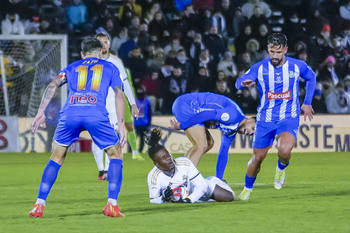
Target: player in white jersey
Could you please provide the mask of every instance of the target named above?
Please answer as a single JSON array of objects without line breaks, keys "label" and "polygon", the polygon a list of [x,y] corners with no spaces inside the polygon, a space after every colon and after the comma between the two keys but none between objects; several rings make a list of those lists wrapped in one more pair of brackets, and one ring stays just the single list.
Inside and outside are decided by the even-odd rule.
[{"label": "player in white jersey", "polygon": [[[101,59],[103,59],[114,64],[120,71],[120,77],[123,82],[124,86],[124,92],[131,107],[131,115],[137,117],[138,115],[138,109],[136,105],[135,98],[132,89],[131,84],[129,83],[125,68],[120,58],[109,53],[110,47],[110,40],[109,35],[102,33],[96,34],[96,38],[100,40],[103,46]],[[92,149],[99,172],[98,179],[101,180],[107,180],[107,173],[109,165],[109,161],[108,156],[93,143],[92,145]],[[106,108],[109,114],[109,118],[111,123],[113,127],[117,132],[118,129],[118,121],[117,116],[115,112],[115,108],[116,104],[113,95],[113,90],[110,88],[108,92],[106,103]],[[125,114],[125,126],[128,132],[128,141],[135,141],[135,143],[128,142],[131,144],[136,144],[136,135],[134,131],[133,122],[126,116],[130,114],[126,111],[130,111],[126,109]],[[144,160],[139,153],[137,149],[133,148],[133,159]],[[134,133],[135,139],[132,139],[133,137],[129,135]],[[104,160],[104,153],[105,155],[105,163]]]},{"label": "player in white jersey", "polygon": [[229,202],[234,200],[235,194],[229,185],[216,177],[204,178],[192,162],[186,157],[181,157],[174,159],[165,147],[159,143],[162,133],[162,131],[158,128],[154,128],[151,132],[151,134],[146,142],[149,146],[148,152],[149,156],[153,161],[155,166],[148,175],[147,180],[149,189],[150,203],[161,204],[170,201],[171,197],[173,194],[173,188],[172,184],[183,185],[187,188],[189,195],[186,199],[179,198],[181,199],[176,202],[187,203],[204,202],[211,199],[223,202]]},{"label": "player in white jersey", "polygon": [[[307,118],[311,121],[313,117],[313,110],[311,105],[316,83],[316,76],[312,69],[303,61],[286,56],[288,50],[287,41],[287,37],[282,33],[274,33],[268,37],[267,50],[270,57],[255,64],[242,76],[236,82],[236,88],[241,89],[252,86],[256,83],[260,94],[260,106],[258,107],[256,129],[253,140],[253,155],[248,164],[248,168],[245,178],[245,186],[238,198],[240,200],[248,200],[253,188],[253,184],[270,147],[275,139],[277,140],[278,157],[279,157],[276,169],[274,184],[275,189],[281,189],[285,182],[285,169],[288,165],[291,157],[291,152],[296,142],[299,125],[299,118],[302,110],[304,114],[304,122]],[[299,79],[301,76],[306,82],[306,93],[303,105],[300,108],[299,97]]]}]

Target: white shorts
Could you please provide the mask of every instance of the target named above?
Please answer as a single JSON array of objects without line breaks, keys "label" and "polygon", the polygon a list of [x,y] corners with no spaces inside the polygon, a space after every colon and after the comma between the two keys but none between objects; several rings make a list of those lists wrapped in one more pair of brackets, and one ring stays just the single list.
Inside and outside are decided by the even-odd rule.
[{"label": "white shorts", "polygon": [[206,193],[198,200],[204,202],[210,201],[210,199],[212,196],[216,185],[220,186],[220,187],[229,191],[233,194],[233,197],[235,197],[235,194],[231,187],[226,183],[220,179],[214,176],[208,176],[210,177],[205,177],[205,179],[208,185],[208,189]]}]

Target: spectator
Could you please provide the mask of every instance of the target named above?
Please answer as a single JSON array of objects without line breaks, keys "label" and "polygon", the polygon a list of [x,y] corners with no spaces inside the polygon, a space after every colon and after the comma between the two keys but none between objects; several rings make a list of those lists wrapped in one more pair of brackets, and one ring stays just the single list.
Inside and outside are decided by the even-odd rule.
[{"label": "spectator", "polygon": [[144,51],[149,43],[150,41],[150,35],[148,31],[148,24],[146,22],[142,22],[139,26],[138,44],[139,47],[140,45],[141,50]]},{"label": "spectator", "polygon": [[147,65],[145,59],[144,59],[142,54],[140,48],[136,46],[132,49],[127,58],[125,64],[125,66],[129,68],[131,73],[132,79],[135,86],[138,86],[142,80],[142,78],[147,72]]},{"label": "spectator", "polygon": [[152,5],[152,7],[143,14],[143,20],[149,24],[154,18],[157,12],[163,13],[161,12],[161,8],[160,3],[156,2],[155,1]]},{"label": "spectator", "polygon": [[233,99],[233,94],[229,87],[227,80],[223,71],[219,70],[218,73],[217,80],[216,78],[215,88],[213,92],[219,94],[223,95],[231,99]]},{"label": "spectator", "polygon": [[226,26],[226,32],[227,32],[226,36],[229,38],[235,37],[234,36],[234,29],[233,22],[234,16],[233,11],[234,13],[234,8],[230,1],[231,0],[221,0],[220,3],[219,11],[223,16],[225,20]]},{"label": "spectator", "polygon": [[248,2],[243,5],[242,8],[242,12],[243,16],[247,17],[249,19],[251,18],[254,12],[254,8],[255,6],[259,6],[261,8],[262,14],[268,18],[270,17],[271,13],[272,13],[270,8],[268,4],[267,5],[264,1],[258,0],[248,0]]},{"label": "spectator", "polygon": [[154,71],[150,73],[152,74],[146,76],[141,83],[141,85],[145,87],[146,91],[146,95],[147,95],[151,103],[152,113],[156,114],[160,114],[160,110],[163,102],[164,86],[164,81],[160,76],[158,71]]},{"label": "spectator", "polygon": [[283,30],[287,36],[288,38],[288,43],[290,47],[293,47],[297,40],[307,38],[307,37],[304,31],[304,26],[301,22],[300,18],[297,12],[292,12],[289,17],[285,20],[285,22],[283,26]]},{"label": "spectator", "polygon": [[250,39],[254,38],[253,31],[252,32],[252,27],[250,24],[246,24],[243,28],[243,30],[235,40],[235,47],[238,54],[242,54],[245,51],[246,47],[246,42]]},{"label": "spectator", "polygon": [[141,86],[136,89],[136,103],[138,110],[139,108],[139,113],[138,118],[134,117],[134,122],[136,133],[140,139],[139,148],[139,152],[142,153],[144,147],[144,143],[145,139],[147,136],[151,124],[152,118],[151,104],[149,99],[145,93],[144,87]]},{"label": "spectator", "polygon": [[239,57],[237,63],[238,71],[240,72],[238,73],[237,77],[240,77],[242,74],[240,75],[239,73],[241,72],[245,73],[246,71],[250,69],[251,65],[254,64],[251,59],[251,56],[249,52],[248,51],[244,51]]},{"label": "spectator", "polygon": [[209,31],[203,36],[203,42],[205,46],[209,51],[212,56],[215,63],[219,62],[220,59],[223,55],[226,50],[226,46],[224,40],[220,34],[218,34],[218,28],[214,26],[211,26]]},{"label": "spectator", "polygon": [[189,50],[190,58],[194,60],[198,58],[200,53],[204,48],[205,50],[205,46],[202,41],[202,37],[200,33],[196,33],[194,36],[192,43],[191,42]]},{"label": "spectator", "polygon": [[267,38],[270,33],[269,34],[269,29],[267,25],[263,24],[261,24],[259,28],[259,31],[257,36],[256,37],[256,38],[260,45],[260,49],[257,51],[264,53],[266,53],[267,43]]},{"label": "spectator", "polygon": [[36,34],[40,33],[40,14],[37,12],[33,12],[31,17],[24,21],[23,25],[24,27],[24,33],[27,34]]},{"label": "spectator", "polygon": [[166,79],[165,90],[166,96],[167,97],[163,99],[162,114],[168,114],[168,115],[172,114],[172,105],[176,98],[181,95],[185,93],[186,93],[188,84],[186,79],[183,76],[183,72],[181,68],[181,66],[174,66],[174,70],[172,71],[172,75]]},{"label": "spectator", "polygon": [[96,34],[103,33],[109,35],[110,38],[114,38],[116,36],[115,32],[117,27],[117,22],[113,20],[115,19],[113,18],[106,18],[102,26],[98,27],[95,32]]},{"label": "spectator", "polygon": [[246,45],[246,49],[250,54],[251,60],[254,64],[255,63],[263,59],[264,57],[263,53],[259,52],[260,45],[258,41],[255,39],[251,39],[247,41]]},{"label": "spectator", "polygon": [[166,58],[164,66],[161,67],[159,74],[161,79],[166,80],[171,76],[174,68],[173,59],[167,58]]},{"label": "spectator", "polygon": [[128,37],[128,29],[126,27],[122,27],[117,34],[112,38],[111,49],[115,54],[118,54],[118,51],[121,45],[122,44],[127,41]]},{"label": "spectator", "polygon": [[209,76],[209,73],[206,67],[202,66],[200,68],[199,66],[198,72],[195,76],[195,77],[190,84],[191,92],[211,92],[213,91],[214,83],[214,76]]},{"label": "spectator", "polygon": [[157,36],[157,40],[162,40],[164,32],[167,31],[167,33],[169,33],[167,30],[165,20],[162,11],[159,11],[155,12],[154,16],[150,22],[149,25],[149,31],[150,35],[154,35]]},{"label": "spectator", "polygon": [[241,107],[242,111],[247,114],[256,114],[257,104],[256,98],[255,100],[253,96],[252,97],[251,89],[247,88],[243,88],[242,92],[240,97],[236,99],[237,104]]},{"label": "spectator", "polygon": [[124,1],[123,5],[119,8],[119,12],[118,16],[121,24],[121,26],[128,27],[130,26],[132,16],[135,15],[139,15],[137,16],[142,17],[142,7],[135,2],[135,0],[124,0]]},{"label": "spectator", "polygon": [[12,14],[6,14],[6,18],[2,20],[1,25],[2,34],[5,35],[24,35],[24,26],[22,22],[20,20],[19,15],[15,13],[10,13]]},{"label": "spectator", "polygon": [[338,74],[337,74],[335,70],[336,60],[334,57],[335,56],[328,56],[325,60],[323,64],[322,63],[323,68],[320,69],[318,76],[318,80],[322,81],[324,80],[328,80],[334,85],[338,84],[339,80]]},{"label": "spectator", "polygon": [[153,57],[148,59],[147,62],[147,67],[150,69],[155,70],[159,70],[164,66],[166,57],[162,48],[158,48],[154,50],[154,55]]},{"label": "spectator", "polygon": [[327,50],[329,50],[329,48],[331,41],[331,29],[329,25],[327,24],[325,25],[324,25],[321,32],[316,38],[316,47],[318,48],[318,52],[317,53],[319,58],[317,62],[321,63],[329,54],[328,52],[327,54]]},{"label": "spectator", "polygon": [[127,32],[128,36],[128,40],[121,44],[118,50],[118,55],[123,62],[125,63],[128,55],[131,50],[135,47],[137,47],[138,33],[139,33],[138,29],[134,27],[130,27]]},{"label": "spectator", "polygon": [[346,65],[346,64],[349,59],[347,51],[346,51],[342,45],[341,41],[341,37],[337,35],[336,35],[332,37],[331,42],[329,46],[330,48],[330,52],[328,53],[334,56],[337,62],[336,67],[336,69],[340,75],[340,72],[338,71],[342,71]]},{"label": "spectator", "polygon": [[306,26],[306,32],[309,36],[313,37],[319,34],[321,31],[324,25],[328,24],[329,26],[329,21],[323,16],[320,8],[314,8],[312,10],[305,26]]},{"label": "spectator", "polygon": [[174,60],[174,64],[177,65],[181,66],[183,73],[184,78],[189,82],[192,77],[193,77],[194,73],[194,69],[192,61],[187,57],[186,52],[184,49],[179,49],[176,56]]},{"label": "spectator", "polygon": [[67,12],[68,25],[68,29],[70,33],[74,33],[78,32],[80,33],[84,32],[84,34],[88,34],[91,30],[91,26],[88,21],[88,10],[86,6],[82,1],[83,0],[73,0],[71,5],[68,7]]},{"label": "spectator", "polygon": [[226,51],[222,59],[220,61],[217,66],[217,70],[219,71],[220,69],[223,73],[224,71],[225,76],[228,80],[229,84],[234,84],[234,82],[238,72],[237,67],[234,61],[233,60],[232,53],[228,51]]},{"label": "spectator", "polygon": [[262,24],[269,25],[267,17],[264,15],[263,14],[262,10],[259,5],[255,5],[254,8],[253,14],[247,22],[252,27],[253,31],[254,38],[255,37],[257,36],[259,32],[259,28]]},{"label": "spectator", "polygon": [[166,56],[174,58],[176,55],[178,50],[183,49],[185,48],[181,45],[179,36],[175,35],[174,34],[169,44],[166,45],[163,49]]},{"label": "spectator", "polygon": [[209,76],[213,76],[216,72],[216,69],[215,64],[212,58],[208,49],[203,49],[205,50],[202,50],[197,61],[195,63],[194,68],[195,72],[198,72],[199,67],[204,66],[208,70],[208,74]]},{"label": "spectator", "polygon": [[339,82],[335,87],[335,88],[326,98],[326,104],[328,113],[337,114],[349,114],[350,112],[350,94],[346,92],[345,92],[343,83]]},{"label": "spectator", "polygon": [[323,91],[323,87],[322,83],[318,82],[316,85],[315,91],[314,94],[312,103],[312,107],[315,113],[320,113],[322,114],[327,113],[327,110],[325,102],[325,97]]}]

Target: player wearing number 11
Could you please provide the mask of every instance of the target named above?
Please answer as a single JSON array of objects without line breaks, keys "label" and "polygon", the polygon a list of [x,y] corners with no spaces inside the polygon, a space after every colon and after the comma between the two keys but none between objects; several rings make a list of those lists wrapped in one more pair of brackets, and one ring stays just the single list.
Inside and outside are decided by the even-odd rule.
[{"label": "player wearing number 11", "polygon": [[[44,209],[47,197],[57,177],[59,170],[65,159],[68,148],[72,143],[78,139],[81,131],[87,130],[98,147],[106,151],[110,159],[110,164],[108,172],[108,201],[104,211],[105,216],[118,217],[122,217],[117,201],[122,181],[122,171],[123,167],[122,154],[122,147],[125,143],[124,120],[124,103],[123,86],[122,81],[119,77],[119,70],[111,63],[100,59],[102,46],[101,42],[94,37],[89,37],[84,39],[81,45],[82,49],[81,55],[83,59],[75,62],[69,65],[64,69],[60,71],[58,76],[48,86],[45,91],[37,114],[34,119],[32,126],[32,131],[35,132],[41,124],[45,122],[45,118],[44,111],[52,98],[57,88],[66,83],[68,84],[69,94],[67,101],[60,113],[60,119],[54,136],[55,146],[49,161],[44,169],[37,199],[33,209],[29,213],[29,217],[41,217]],[[110,86],[114,89],[116,102],[116,110],[118,118],[119,130],[119,136],[114,130],[110,123],[106,107],[106,97]]]}]

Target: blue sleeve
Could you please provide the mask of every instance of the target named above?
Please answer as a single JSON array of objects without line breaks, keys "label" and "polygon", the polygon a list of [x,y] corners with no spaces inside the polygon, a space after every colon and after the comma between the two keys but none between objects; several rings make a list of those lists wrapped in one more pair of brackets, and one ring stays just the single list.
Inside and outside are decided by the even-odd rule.
[{"label": "blue sleeve", "polygon": [[315,90],[316,84],[316,76],[314,72],[311,67],[306,64],[305,62],[301,62],[300,69],[300,75],[305,81],[306,79],[306,93],[304,101],[305,106],[306,105],[311,105]]},{"label": "blue sleeve", "polygon": [[216,111],[203,111],[197,114],[196,114],[192,117],[186,121],[180,124],[180,128],[184,130],[194,125],[202,123],[208,121],[213,120],[217,120],[217,116]]},{"label": "blue sleeve", "polygon": [[249,80],[256,81],[257,77],[257,65],[254,65],[243,75],[236,80],[235,85],[236,89],[237,89],[241,90],[245,88],[242,86],[242,82],[246,81],[244,80]]}]

